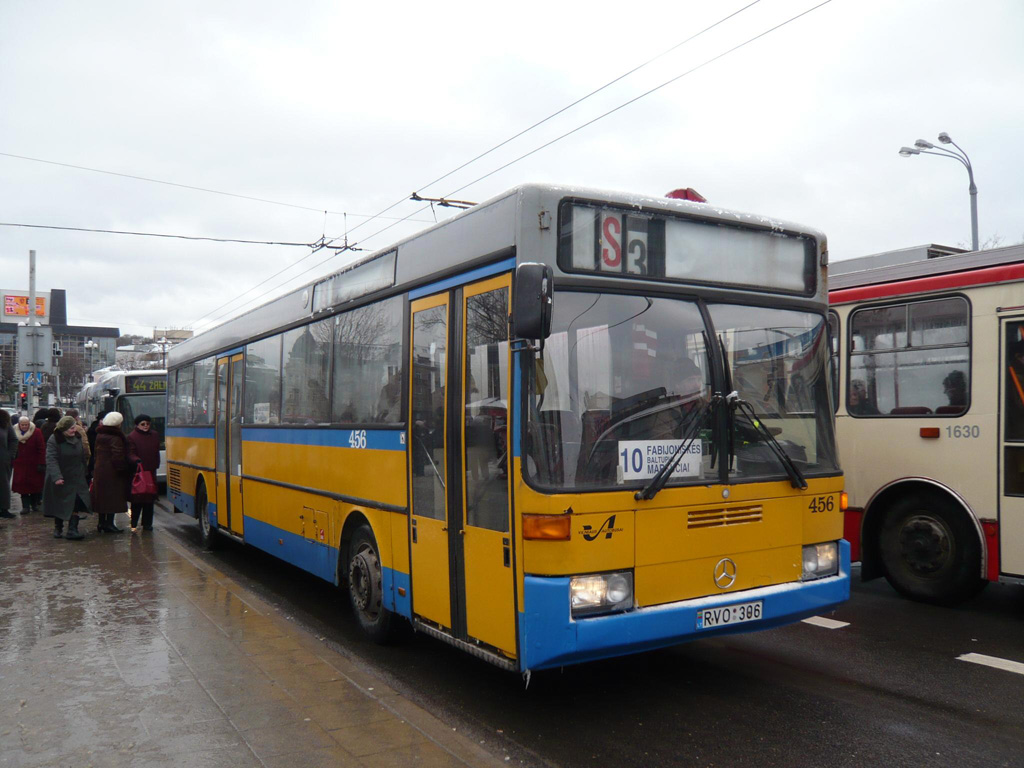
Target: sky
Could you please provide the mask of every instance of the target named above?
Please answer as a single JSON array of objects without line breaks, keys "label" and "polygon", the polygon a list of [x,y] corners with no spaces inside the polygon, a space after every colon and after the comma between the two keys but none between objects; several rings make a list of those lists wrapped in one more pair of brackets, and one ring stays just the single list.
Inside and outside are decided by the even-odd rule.
[{"label": "sky", "polygon": [[[153,327],[203,330],[454,214],[407,200],[411,194],[481,201],[523,182],[551,182],[660,195],[691,186],[717,206],[799,222],[827,233],[832,261],[927,243],[971,246],[968,173],[957,161],[933,156],[899,157],[899,147],[946,132],[968,153],[976,175],[981,243],[1007,245],[1024,241],[1024,3],[1019,0],[830,0],[722,0],[718,2],[473,2],[360,4],[309,0],[157,3],[0,0],[0,289],[28,290],[28,250],[37,252],[37,289],[65,288],[71,324],[119,326],[123,333],[151,334]],[[212,242],[32,228],[7,224],[84,228],[304,244],[335,238],[365,251],[313,252],[310,247]],[[462,165],[608,83],[603,90],[458,171]],[[654,89],[651,93],[585,127],[581,126]]]}]

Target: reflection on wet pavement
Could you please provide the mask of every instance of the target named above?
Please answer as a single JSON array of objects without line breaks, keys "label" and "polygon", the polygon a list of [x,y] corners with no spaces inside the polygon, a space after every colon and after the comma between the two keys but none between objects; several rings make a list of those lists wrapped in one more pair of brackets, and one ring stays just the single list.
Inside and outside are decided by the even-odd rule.
[{"label": "reflection on wet pavement", "polygon": [[96,535],[95,516],[84,521],[85,542],[51,538],[52,521],[34,514],[0,522],[0,768],[38,766],[212,766],[397,765],[454,766],[490,764],[493,758],[445,734],[452,731],[358,667],[311,636],[275,616],[274,611],[193,552],[158,531]]}]

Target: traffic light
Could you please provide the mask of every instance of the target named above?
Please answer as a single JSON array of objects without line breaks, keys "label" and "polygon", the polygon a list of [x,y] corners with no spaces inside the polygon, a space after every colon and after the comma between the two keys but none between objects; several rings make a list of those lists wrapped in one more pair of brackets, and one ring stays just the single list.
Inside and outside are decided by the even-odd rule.
[{"label": "traffic light", "polygon": [[21,410],[27,410],[27,393],[21,392],[19,395],[19,406]]},{"label": "traffic light", "polygon": [[52,353],[53,357],[61,357],[63,354],[60,342],[52,342]]}]

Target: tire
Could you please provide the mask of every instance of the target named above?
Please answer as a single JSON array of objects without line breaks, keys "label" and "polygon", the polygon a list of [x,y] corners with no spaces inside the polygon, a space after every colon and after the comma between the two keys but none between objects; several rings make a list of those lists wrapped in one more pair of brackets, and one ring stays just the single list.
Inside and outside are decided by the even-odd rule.
[{"label": "tire", "polygon": [[208,509],[208,504],[205,484],[201,484],[197,490],[196,501],[196,515],[199,525],[200,539],[204,549],[213,551],[220,545],[220,536],[213,528],[209,518]]},{"label": "tire", "polygon": [[361,630],[368,638],[379,644],[386,644],[393,636],[394,614],[382,605],[382,572],[377,545],[370,528],[364,524],[354,531],[349,543],[346,572],[349,597],[354,614]]},{"label": "tire", "polygon": [[974,595],[988,583],[980,577],[981,542],[965,511],[946,498],[936,494],[910,494],[896,501],[887,511],[880,532],[879,548],[887,580],[898,592],[914,600],[941,605],[954,605]]}]

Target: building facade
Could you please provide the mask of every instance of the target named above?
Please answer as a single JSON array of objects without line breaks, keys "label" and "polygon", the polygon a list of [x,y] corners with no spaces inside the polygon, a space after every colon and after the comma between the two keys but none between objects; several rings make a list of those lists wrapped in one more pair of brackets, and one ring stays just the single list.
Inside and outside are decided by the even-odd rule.
[{"label": "building facade", "polygon": [[[54,358],[53,374],[47,376],[43,386],[38,389],[41,404],[47,402],[47,395],[60,393],[60,400],[67,402],[83,384],[89,372],[115,363],[117,340],[120,334],[119,328],[68,325],[67,298],[64,288],[37,292],[36,321],[52,328],[54,345],[59,345],[62,355]],[[0,394],[4,403],[13,403],[22,386],[22,374],[17,369],[17,327],[28,320],[27,291],[3,290],[4,312],[0,328]]]}]

